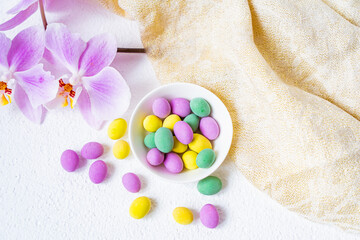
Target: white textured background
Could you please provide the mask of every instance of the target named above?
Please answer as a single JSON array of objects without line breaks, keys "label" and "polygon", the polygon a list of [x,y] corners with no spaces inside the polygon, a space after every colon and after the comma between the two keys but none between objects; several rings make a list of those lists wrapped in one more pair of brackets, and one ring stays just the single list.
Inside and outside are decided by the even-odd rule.
[{"label": "white textured background", "polygon": [[[215,174],[223,180],[224,188],[220,193],[214,196],[204,196],[197,192],[195,183],[179,185],[165,182],[152,176],[131,156],[124,160],[116,160],[111,153],[112,141],[108,139],[105,128],[100,131],[95,131],[86,125],[78,111],[67,108],[48,113],[44,123],[40,126],[35,125],[25,119],[14,103],[0,109],[0,239],[221,239],[360,239],[360,234],[345,232],[335,227],[313,223],[287,210],[259,191],[248,182],[228,159]],[[121,18],[104,10],[95,0],[61,0],[68,3],[68,7],[62,7],[56,12],[48,13],[49,22],[59,21],[67,24],[72,31],[82,33],[83,38],[87,39],[97,33],[107,31],[116,33],[119,47],[139,47],[141,44],[136,24]],[[135,105],[144,94],[158,85],[155,75],[149,62],[144,54],[118,54],[113,66],[119,70],[130,85],[133,96],[131,107],[125,117],[128,121]],[[69,148],[79,151],[84,143],[89,141],[97,141],[106,145],[106,154],[100,158],[107,162],[109,167],[109,175],[104,183],[97,185],[92,184],[88,177],[88,169],[92,161],[83,161],[80,168],[72,173],[65,172],[61,167],[59,160],[62,151]],[[211,230],[204,227],[199,220],[198,212],[205,203],[211,203],[218,207],[221,217],[220,225],[215,229]],[[133,199],[143,195],[151,198],[153,206],[148,216],[141,220],[133,220],[127,212]],[[123,187],[121,181],[122,175],[129,171],[137,173],[143,182],[143,187],[138,194],[129,193]],[[172,218],[172,210],[178,206],[184,206],[193,210],[195,220],[190,226],[177,225]],[[10,38],[27,25],[41,24],[39,14],[35,14],[24,24],[6,33]],[[17,1],[0,0],[0,22],[9,18],[5,12]]]}]

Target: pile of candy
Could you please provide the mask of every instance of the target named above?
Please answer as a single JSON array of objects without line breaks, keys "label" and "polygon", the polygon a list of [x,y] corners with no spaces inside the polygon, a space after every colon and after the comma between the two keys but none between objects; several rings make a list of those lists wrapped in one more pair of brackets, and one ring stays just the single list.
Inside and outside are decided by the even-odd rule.
[{"label": "pile of candy", "polygon": [[164,98],[158,98],[153,101],[152,107],[153,115],[147,115],[143,121],[143,126],[146,131],[150,133],[145,136],[144,141],[145,146],[150,149],[147,154],[146,158],[148,163],[153,166],[158,166],[163,164],[168,171],[172,173],[179,173],[183,171],[184,167],[189,170],[200,168],[208,168],[212,166],[215,161],[216,157],[215,153],[212,149],[212,144],[209,140],[214,140],[219,136],[220,130],[219,126],[216,120],[209,116],[211,112],[211,108],[208,102],[202,98],[195,98],[190,101],[184,98],[173,98],[170,102]]}]

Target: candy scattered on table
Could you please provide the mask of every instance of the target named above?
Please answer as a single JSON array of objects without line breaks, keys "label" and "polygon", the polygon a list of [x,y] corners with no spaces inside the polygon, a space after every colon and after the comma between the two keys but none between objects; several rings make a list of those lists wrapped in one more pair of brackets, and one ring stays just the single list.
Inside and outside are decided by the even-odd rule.
[{"label": "candy scattered on table", "polygon": [[154,148],[149,151],[148,151],[146,159],[149,164],[153,166],[157,166],[163,163],[164,161],[164,154],[157,149],[158,148]]},{"label": "candy scattered on table", "polygon": [[71,172],[75,171],[77,169],[79,162],[79,158],[78,154],[74,151],[70,149],[66,150],[62,153],[60,161],[62,166],[66,171]]},{"label": "candy scattered on table", "polygon": [[200,168],[207,168],[211,167],[215,160],[216,156],[215,157],[215,152],[211,149],[207,148],[198,153],[198,154],[196,158],[196,165]]},{"label": "candy scattered on table", "polygon": [[116,119],[111,122],[108,128],[108,135],[110,139],[115,140],[122,138],[125,134],[127,129],[127,123],[124,119],[120,118],[118,119]]},{"label": "candy scattered on table", "polygon": [[[143,123],[144,128],[148,133],[144,139],[144,144],[149,150],[147,157],[148,163],[153,166],[159,166],[162,162],[167,170],[172,173],[180,173],[184,168],[188,170],[193,170],[199,168],[207,168],[211,167],[216,159],[215,153],[212,149],[213,147],[210,140],[214,140],[220,135],[220,129],[218,124],[215,119],[209,116],[211,112],[211,108],[208,102],[202,98],[195,98],[190,101],[184,98],[176,98],[169,100],[162,98],[156,98],[152,104],[152,110],[154,115],[149,115],[144,118]],[[160,152],[166,154],[163,161]]]},{"label": "candy scattered on table", "polygon": [[216,228],[219,223],[219,215],[217,209],[211,204],[207,204],[203,206],[200,211],[200,219],[203,225],[208,228]]},{"label": "candy scattered on table", "polygon": [[205,195],[213,195],[217,193],[221,190],[222,186],[222,182],[221,181],[218,177],[213,176],[209,176],[199,181],[197,185],[197,188],[199,192]]},{"label": "candy scattered on table", "polygon": [[164,118],[168,116],[171,112],[171,108],[170,104],[167,99],[163,98],[156,98],[153,103],[152,108],[154,115],[155,115],[160,118]]},{"label": "candy scattered on table", "polygon": [[183,225],[187,225],[191,223],[193,220],[193,216],[192,211],[185,207],[178,207],[174,209],[172,215],[173,213],[173,217],[176,222]]},{"label": "candy scattered on table", "polygon": [[104,150],[103,146],[100,143],[96,142],[88,142],[82,147],[81,152],[81,156],[86,159],[94,159],[98,158],[103,154]]},{"label": "candy scattered on table", "polygon": [[161,119],[154,115],[150,115],[146,117],[145,118],[143,122],[143,127],[144,127],[146,131],[150,132],[154,132],[158,130],[162,125],[162,123]]},{"label": "candy scattered on table", "polygon": [[130,172],[125,174],[124,174],[122,178],[122,182],[124,186],[129,192],[136,193],[140,191],[141,187],[141,182],[139,178],[136,174]]},{"label": "candy scattered on table", "polygon": [[130,216],[136,219],[140,219],[146,216],[150,210],[151,208],[151,203],[150,199],[144,196],[143,196],[135,199],[132,203],[129,210]]},{"label": "candy scattered on table", "polygon": [[113,152],[114,156],[118,159],[123,159],[127,157],[129,155],[130,151],[130,147],[128,143],[124,140],[118,140],[113,146]]},{"label": "candy scattered on table", "polygon": [[102,182],[106,177],[107,173],[107,166],[105,162],[101,160],[96,160],[98,161],[93,162],[90,167],[89,170],[89,175],[90,179],[93,183],[98,184]]}]

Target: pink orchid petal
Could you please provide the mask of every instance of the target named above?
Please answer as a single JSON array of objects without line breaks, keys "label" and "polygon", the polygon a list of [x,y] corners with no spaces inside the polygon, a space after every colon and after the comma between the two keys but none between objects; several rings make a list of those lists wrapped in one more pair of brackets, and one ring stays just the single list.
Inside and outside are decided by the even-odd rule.
[{"label": "pink orchid petal", "polygon": [[130,101],[131,95],[130,90],[126,82],[118,71],[111,67],[106,67],[96,75],[91,77],[83,77],[83,84],[89,96],[91,104],[91,110],[93,115],[103,120],[108,120],[113,119],[120,116],[125,113],[128,108]]},{"label": "pink orchid petal", "polygon": [[65,98],[57,94],[57,96],[52,100],[45,104],[44,103],[44,107],[48,110],[51,110],[56,109],[61,107],[65,99]]},{"label": "pink orchid petal", "polygon": [[84,90],[80,93],[80,95],[77,102],[80,109],[80,111],[85,121],[92,127],[98,130],[101,128],[104,122],[104,121],[99,120],[92,114],[91,109],[91,105],[88,93]]},{"label": "pink orchid petal", "polygon": [[46,32],[46,47],[52,54],[55,57],[70,71],[74,73],[78,71],[78,66],[80,57],[86,47],[86,43],[78,36],[70,32],[64,24],[55,23],[48,25]]},{"label": "pink orchid petal", "polygon": [[48,72],[44,72],[42,64],[39,64],[34,67],[26,71],[14,73],[14,77],[18,85],[20,85],[26,94],[33,108],[36,108],[41,105],[46,103],[55,98],[58,90],[58,82],[54,80],[54,77]]},{"label": "pink orchid petal", "polygon": [[34,66],[39,62],[43,55],[44,51],[45,41],[44,30],[39,27],[30,27],[25,29],[16,35],[12,42],[7,58],[9,65],[10,69],[15,72],[18,71],[24,71],[29,69]]},{"label": "pink orchid petal", "polygon": [[0,31],[4,31],[9,30],[17,26],[23,22],[27,19],[33,14],[35,13],[38,7],[38,2],[34,3],[24,10],[23,10],[18,13],[12,18],[5,22],[1,24],[0,25]]},{"label": "pink orchid petal", "polygon": [[80,58],[79,67],[79,72],[86,76],[93,76],[101,71],[105,67],[109,66],[114,59],[116,54],[117,49],[116,42],[113,36],[109,34],[101,34],[103,35],[98,35],[92,38],[88,41],[87,46],[84,52]]},{"label": "pink orchid petal", "polygon": [[36,2],[38,2],[38,0],[22,0],[12,8],[6,12],[9,14],[16,14],[26,9],[31,5]]},{"label": "pink orchid petal", "polygon": [[6,34],[0,33],[0,65],[4,67],[8,68],[8,63],[7,58],[8,52],[10,48],[11,44],[11,40],[4,35]]},{"label": "pink orchid petal", "polygon": [[15,88],[14,95],[14,99],[19,108],[26,117],[30,120],[35,123],[40,124],[43,122],[45,115],[46,111],[42,105],[38,106],[37,108],[33,108],[30,102],[28,97],[25,92],[20,85],[17,84]]}]

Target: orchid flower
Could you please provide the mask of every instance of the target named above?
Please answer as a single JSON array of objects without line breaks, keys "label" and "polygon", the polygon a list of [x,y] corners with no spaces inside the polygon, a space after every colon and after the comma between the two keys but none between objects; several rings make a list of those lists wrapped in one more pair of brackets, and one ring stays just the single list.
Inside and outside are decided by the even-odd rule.
[{"label": "orchid flower", "polygon": [[127,84],[119,72],[113,68],[109,66],[115,57],[117,49],[115,39],[110,35],[106,34],[93,37],[86,43],[78,36],[73,34],[62,24],[55,23],[48,25],[46,32],[46,47],[52,56],[53,60],[65,67],[67,74],[63,75],[59,80],[59,85],[57,97],[53,101],[46,105],[49,109],[59,105],[74,107],[77,103],[84,118],[89,125],[95,128],[99,129],[104,121],[116,118],[124,113],[127,109],[129,105],[131,96],[129,88]]},{"label": "orchid flower", "polygon": [[57,87],[57,83],[49,72],[45,72],[42,64],[38,64],[43,55],[45,44],[45,35],[43,29],[36,27],[30,27],[18,33],[12,41],[6,37],[3,33],[0,33],[0,105],[6,105],[11,102],[11,96],[14,95],[14,100],[24,115],[29,119],[37,123],[41,123],[44,116],[45,110],[42,104],[46,103],[56,96]]},{"label": "orchid flower", "polygon": [[[15,15],[15,16],[0,25],[0,31],[4,31],[9,30],[17,26],[23,22],[36,12],[39,6],[39,0],[22,0],[12,8],[6,12],[9,14]],[[46,1],[44,0],[44,5],[46,5]]]}]

